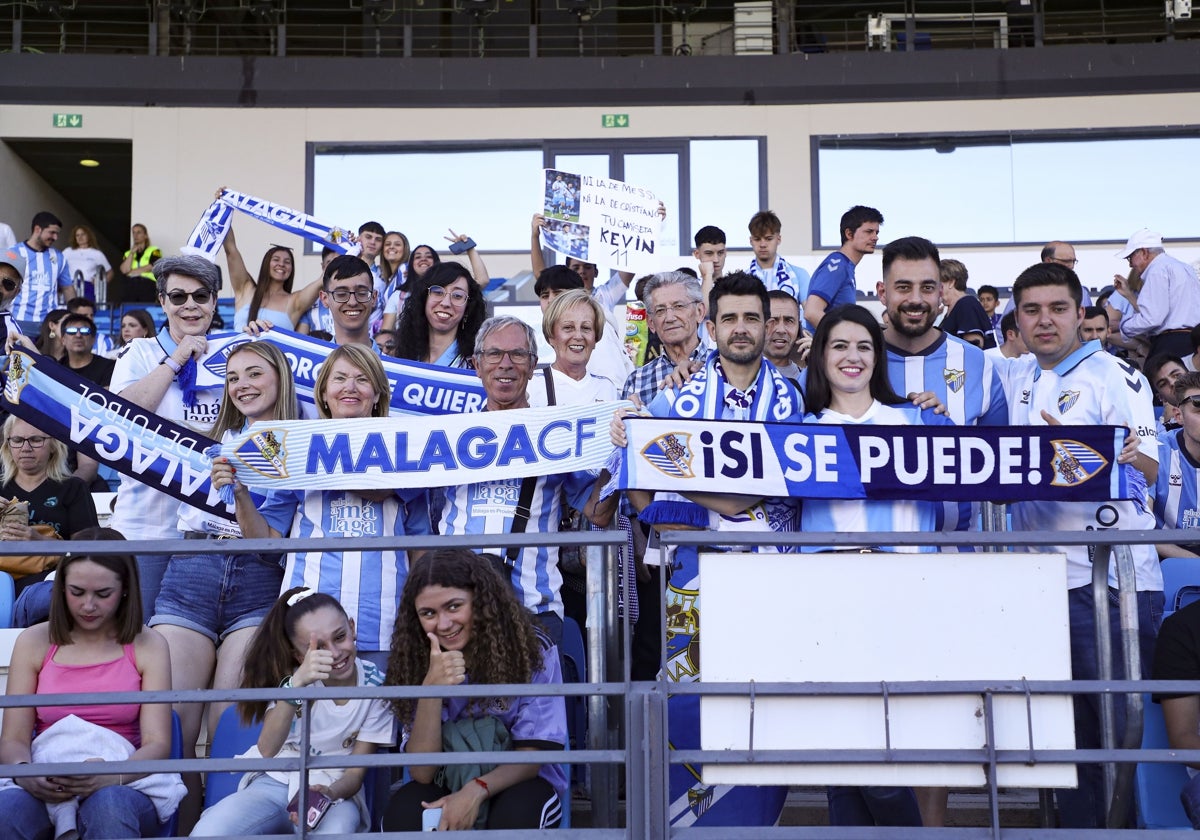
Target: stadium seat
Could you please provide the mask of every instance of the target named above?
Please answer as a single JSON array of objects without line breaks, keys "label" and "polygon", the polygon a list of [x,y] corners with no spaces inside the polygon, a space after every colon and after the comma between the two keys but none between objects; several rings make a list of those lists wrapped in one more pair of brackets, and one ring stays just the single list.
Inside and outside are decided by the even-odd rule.
[{"label": "stadium seat", "polygon": [[[1191,830],[1191,825],[1185,814],[1180,799],[1180,791],[1189,778],[1185,768],[1182,764],[1139,763],[1135,772],[1135,789],[1137,805],[1137,821],[1139,829],[1168,829]],[[1142,749],[1165,749],[1169,747],[1161,705],[1153,703],[1148,693],[1144,701],[1144,724]]]},{"label": "stadium seat", "polygon": [[[180,719],[177,713],[172,710],[172,738],[169,759],[183,759],[182,743],[183,739]],[[167,822],[162,824],[160,837],[175,837],[178,830],[178,812],[176,811]]]},{"label": "stadium seat", "polygon": [[[583,637],[580,627],[574,619],[567,617],[564,621],[562,643],[560,647],[560,654],[563,665],[563,683],[587,683],[587,662]],[[579,696],[566,697],[568,733],[572,746],[577,749],[583,748],[586,737],[586,711],[584,698]]]},{"label": "stadium seat", "polygon": [[12,628],[12,624],[15,596],[15,583],[13,577],[8,573],[0,572],[0,628]]},{"label": "stadium seat", "polygon": [[[212,758],[231,758],[243,753],[256,744],[261,728],[261,722],[250,726],[244,726],[238,718],[236,706],[231,706],[222,713],[211,739],[208,755]],[[204,805],[207,809],[236,790],[243,774],[234,772],[208,772],[206,776]]]},{"label": "stadium seat", "polygon": [[1164,611],[1169,614],[1200,599],[1200,558],[1192,557],[1170,557],[1162,559],[1161,568],[1164,580]]}]

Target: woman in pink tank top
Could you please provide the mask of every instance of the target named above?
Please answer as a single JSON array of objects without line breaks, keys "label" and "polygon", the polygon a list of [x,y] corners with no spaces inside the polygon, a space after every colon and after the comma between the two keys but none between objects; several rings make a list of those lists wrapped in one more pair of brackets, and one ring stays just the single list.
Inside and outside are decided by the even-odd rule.
[{"label": "woman in pink tank top", "polygon": [[[20,695],[168,690],[170,686],[169,652],[160,634],[143,626],[137,567],[132,555],[103,556],[69,555],[61,561],[54,583],[49,622],[28,628],[16,640],[10,666],[7,694]],[[156,836],[161,828],[156,809],[149,796],[129,786],[143,775],[100,772],[89,776],[23,776],[12,779],[18,786],[0,790],[0,814],[5,814],[6,837],[23,840],[53,835],[47,805],[78,798],[77,828],[81,839]],[[129,760],[165,759],[169,756],[171,741],[170,705],[161,704],[68,705],[15,707],[5,711],[0,738],[0,764],[23,764],[32,761],[32,738],[70,714],[121,735],[136,748]],[[115,530],[96,528],[78,532],[76,539],[122,539]],[[100,756],[81,760],[103,762]]]}]

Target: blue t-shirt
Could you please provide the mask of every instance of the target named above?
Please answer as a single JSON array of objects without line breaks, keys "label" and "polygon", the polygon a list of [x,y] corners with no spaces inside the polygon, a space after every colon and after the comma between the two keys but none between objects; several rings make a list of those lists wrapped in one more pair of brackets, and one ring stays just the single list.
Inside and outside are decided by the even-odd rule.
[{"label": "blue t-shirt", "polygon": [[827,256],[816,269],[809,282],[809,295],[816,295],[826,302],[828,310],[843,304],[852,304],[856,301],[855,265],[842,251],[835,251]]}]

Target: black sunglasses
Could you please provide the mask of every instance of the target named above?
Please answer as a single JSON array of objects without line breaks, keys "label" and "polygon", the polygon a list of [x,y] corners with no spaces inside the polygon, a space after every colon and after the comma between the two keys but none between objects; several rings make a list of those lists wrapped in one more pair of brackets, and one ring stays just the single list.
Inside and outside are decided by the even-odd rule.
[{"label": "black sunglasses", "polygon": [[1191,396],[1183,397],[1180,401],[1180,407],[1184,403],[1190,404],[1193,409],[1200,409],[1200,395],[1193,395]]},{"label": "black sunglasses", "polygon": [[172,305],[179,306],[183,305],[188,301],[189,297],[196,303],[201,305],[205,304],[213,297],[213,293],[206,289],[200,289],[189,293],[179,290],[170,291],[162,294]]}]

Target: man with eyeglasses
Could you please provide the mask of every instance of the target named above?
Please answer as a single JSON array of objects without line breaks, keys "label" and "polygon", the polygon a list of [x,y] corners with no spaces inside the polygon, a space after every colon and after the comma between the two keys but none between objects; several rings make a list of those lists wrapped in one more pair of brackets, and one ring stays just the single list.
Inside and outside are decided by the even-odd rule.
[{"label": "man with eyeglasses", "polygon": [[[66,307],[69,312],[83,314],[95,322],[96,318],[96,302],[90,298],[79,295],[68,301]],[[97,329],[95,333],[95,344],[92,351],[99,355],[115,359],[114,346],[110,336]]]},{"label": "man with eyeglasses", "polygon": [[[618,493],[603,502],[597,500],[607,474],[578,469],[540,477],[502,479],[447,487],[439,532],[446,535],[491,535],[556,532],[562,519],[562,497],[596,524],[607,525],[615,509]],[[476,371],[486,392],[485,412],[528,408],[527,387],[537,363],[536,335],[530,326],[514,316],[497,316],[484,322],[477,333],[474,356]],[[521,549],[484,549],[502,557],[519,600],[531,611],[555,644],[561,643],[563,620],[562,583],[557,546],[546,546]]]},{"label": "man with eyeglasses", "polygon": [[374,347],[369,326],[377,295],[371,270],[367,263],[355,256],[343,255],[331,260],[324,270],[320,300],[332,316],[334,343],[338,345],[356,343]]},{"label": "man with eyeglasses", "polygon": [[666,378],[681,364],[702,364],[714,348],[707,332],[699,329],[706,316],[701,281],[676,270],[653,275],[643,286],[649,330],[657,335],[662,345],[662,355],[633,371],[623,385],[622,398],[629,399],[635,397],[642,405],[649,405],[658,394]]},{"label": "man with eyeglasses", "polygon": [[1162,353],[1182,357],[1191,353],[1190,330],[1200,323],[1200,282],[1193,267],[1165,253],[1161,235],[1143,228],[1135,233],[1115,256],[1127,261],[1131,269],[1139,273],[1142,281],[1141,292],[1134,293],[1125,278],[1113,278],[1116,291],[1132,305],[1133,311],[1121,319],[1118,330],[1125,339],[1141,338],[1150,342],[1150,355]]},{"label": "man with eyeglasses", "polygon": [[[1044,245],[1040,253],[1040,261],[1044,264],[1056,264],[1075,271],[1079,262],[1073,245],[1064,241],[1055,240]],[[1082,298],[1082,306],[1087,307],[1092,306],[1092,299],[1088,288],[1081,284]],[[1014,299],[1011,295],[1002,313],[1003,316],[1015,310]]]}]

